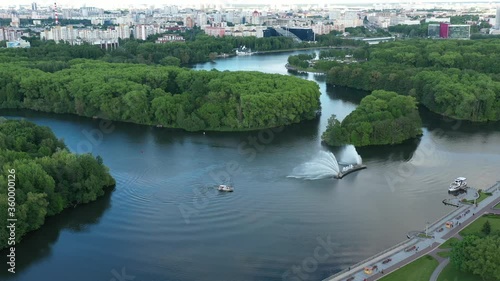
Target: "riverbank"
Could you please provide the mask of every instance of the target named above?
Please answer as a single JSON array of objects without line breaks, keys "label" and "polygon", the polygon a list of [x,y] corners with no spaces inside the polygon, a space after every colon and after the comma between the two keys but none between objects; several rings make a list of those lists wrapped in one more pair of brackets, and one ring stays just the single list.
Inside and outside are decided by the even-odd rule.
[{"label": "riverbank", "polygon": [[[268,54],[286,52],[301,51],[308,50],[329,49],[351,49],[356,48],[358,47],[350,46],[311,46],[313,47],[292,48],[275,50],[261,51],[257,51],[253,53],[253,55],[264,54]],[[238,56],[234,53],[224,53],[216,56],[217,59],[224,58],[228,58],[234,57]],[[210,59],[209,61],[206,62],[210,62]]]},{"label": "riverbank", "polygon": [[290,65],[288,62],[285,66],[286,69],[290,71],[296,72],[300,74],[305,73],[310,73],[318,75],[324,75],[327,73],[326,71],[316,70],[312,68],[306,68],[306,69]]},{"label": "riverbank", "polygon": [[[495,205],[499,203],[500,199],[500,181],[499,181],[485,191],[492,193],[492,195],[484,200],[476,207],[468,205],[462,205],[445,216],[439,219],[428,227],[425,233],[432,238],[415,237],[404,241],[392,247],[339,272],[339,273],[325,279],[325,281],[338,281],[353,277],[357,280],[367,280],[372,281],[377,280],[390,273],[410,263],[423,256],[433,252],[447,240],[455,235],[461,230],[479,218],[484,214],[492,211]],[[365,274],[364,268],[377,265],[377,271],[371,274]],[[453,221],[455,225],[451,228],[443,227],[447,221]],[[382,261],[390,260],[384,264]]]},{"label": "riverbank", "polygon": [[353,46],[314,46],[312,47],[295,48],[276,50],[262,51],[258,51],[257,50],[258,54],[279,53],[282,52],[301,51],[306,50],[325,49],[348,49],[357,48]]}]

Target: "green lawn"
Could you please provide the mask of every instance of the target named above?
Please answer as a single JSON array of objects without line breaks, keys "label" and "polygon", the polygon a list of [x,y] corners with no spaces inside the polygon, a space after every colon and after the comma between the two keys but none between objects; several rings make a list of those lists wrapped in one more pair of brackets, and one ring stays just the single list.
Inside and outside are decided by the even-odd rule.
[{"label": "green lawn", "polygon": [[474,275],[470,273],[466,273],[462,272],[457,269],[456,270],[450,262],[443,270],[439,276],[437,280],[440,281],[483,281],[483,279],[478,275]]},{"label": "green lawn", "polygon": [[453,237],[449,239],[446,242],[439,246],[440,249],[448,249],[452,248],[455,243],[459,241],[459,239],[457,238]]},{"label": "green lawn", "polygon": [[500,209],[500,203],[499,203],[493,208],[496,209]]},{"label": "green lawn", "polygon": [[460,230],[460,235],[463,236],[473,234],[479,234],[481,233],[481,229],[483,225],[486,221],[487,220],[490,222],[491,226],[491,232],[500,231],[500,216],[498,215],[490,214],[488,215],[484,215],[478,219],[461,231]]},{"label": "green lawn", "polygon": [[438,265],[438,261],[432,257],[428,255],[426,255],[403,267],[378,280],[385,281],[403,281],[401,280],[410,281],[416,281],[429,280],[433,272]]},{"label": "green lawn", "polygon": [[441,257],[446,258],[450,256],[451,252],[452,251],[440,251],[442,252],[437,252],[437,255]]}]

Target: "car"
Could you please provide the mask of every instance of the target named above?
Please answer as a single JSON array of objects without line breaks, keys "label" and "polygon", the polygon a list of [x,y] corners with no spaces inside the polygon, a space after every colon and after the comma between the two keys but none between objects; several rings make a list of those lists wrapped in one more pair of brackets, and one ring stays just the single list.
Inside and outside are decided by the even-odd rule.
[{"label": "car", "polygon": [[416,246],[412,246],[408,248],[407,248],[403,251],[408,252],[415,250],[416,248]]},{"label": "car", "polygon": [[392,261],[392,259],[390,258],[385,259],[382,263],[382,264],[386,264]]},{"label": "car", "polygon": [[347,279],[345,280],[348,281],[353,281],[355,279],[354,276],[352,276]]}]

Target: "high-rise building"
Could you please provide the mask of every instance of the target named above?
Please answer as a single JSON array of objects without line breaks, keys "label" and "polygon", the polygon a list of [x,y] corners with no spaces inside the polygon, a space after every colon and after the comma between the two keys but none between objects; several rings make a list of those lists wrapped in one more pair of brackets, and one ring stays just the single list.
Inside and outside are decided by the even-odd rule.
[{"label": "high-rise building", "polygon": [[496,7],[498,8],[496,10],[495,29],[500,30],[500,7]]},{"label": "high-rise building", "polygon": [[14,27],[18,28],[20,24],[20,20],[18,16],[16,14],[12,14],[11,23],[9,24],[13,27]]},{"label": "high-rise building", "polygon": [[443,38],[448,38],[449,36],[449,24],[447,23],[440,23],[440,37]]},{"label": "high-rise building", "polygon": [[469,39],[470,37],[470,25],[449,25],[449,27],[448,38],[455,39]]},{"label": "high-rise building", "polygon": [[38,3],[34,2],[31,4],[32,10],[33,11],[37,11],[38,9],[37,4]]},{"label": "high-rise building", "polygon": [[193,28],[194,26],[194,22],[190,14],[189,17],[188,15],[185,19],[185,21],[184,25],[188,28]]},{"label": "high-rise building", "polygon": [[428,24],[428,36],[431,38],[436,38],[465,39],[470,39],[470,25],[452,25],[448,23],[441,23],[437,24]]},{"label": "high-rise building", "polygon": [[334,10],[330,11],[329,15],[329,19],[332,20],[337,20],[341,18],[341,10]]},{"label": "high-rise building", "polygon": [[199,13],[197,16],[197,20],[196,25],[201,26],[207,25],[207,15],[204,13]]}]

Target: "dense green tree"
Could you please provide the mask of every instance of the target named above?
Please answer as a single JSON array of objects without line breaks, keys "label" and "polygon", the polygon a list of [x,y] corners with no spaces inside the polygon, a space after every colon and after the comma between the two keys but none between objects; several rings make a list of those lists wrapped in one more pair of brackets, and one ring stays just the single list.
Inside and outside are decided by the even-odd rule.
[{"label": "dense green tree", "polygon": [[[108,170],[103,164],[101,157],[95,158],[91,154],[77,155],[71,154],[66,148],[63,142],[57,139],[49,128],[41,127],[29,122],[21,120],[0,121],[0,171],[0,207],[7,211],[13,201],[8,200],[8,182],[14,180],[15,190],[16,243],[19,243],[26,233],[41,227],[45,221],[45,217],[58,214],[65,208],[92,201],[104,194],[104,187],[113,186],[115,183]],[[7,247],[7,242],[9,237],[8,228],[0,228],[0,249]],[[6,222],[8,212],[0,212],[0,219]],[[13,168],[15,172],[15,178],[8,176]]]},{"label": "dense green tree", "polygon": [[411,97],[398,95],[397,93],[378,90],[372,93],[361,100],[360,105],[340,123],[333,115],[329,120],[326,131],[323,133],[322,138],[327,144],[336,146],[347,144],[352,144],[358,146],[390,144],[396,144],[417,136],[421,134],[421,121],[417,111],[417,105],[415,98]]},{"label": "dense green tree", "polygon": [[462,271],[478,275],[484,280],[496,280],[500,279],[500,255],[498,254],[500,251],[500,236],[489,236],[482,238],[472,235],[463,238],[463,240],[456,243],[451,252],[450,259],[452,264]]},{"label": "dense green tree", "polygon": [[481,232],[485,235],[489,235],[491,232],[491,226],[489,221],[487,220],[483,225],[481,229]]},{"label": "dense green tree", "polygon": [[[313,119],[320,107],[319,98],[320,93],[316,83],[289,76],[266,74],[255,72],[237,72],[197,71],[173,67],[151,66],[132,64],[121,64],[84,60],[71,60],[68,67],[53,73],[27,67],[29,63],[3,63],[0,72],[7,74],[0,78],[0,108],[26,108],[46,112],[67,113],[149,125],[159,125],[193,131],[200,130],[247,130],[272,127]],[[50,151],[37,151],[41,155],[49,155]]]},{"label": "dense green tree", "polygon": [[435,112],[452,118],[476,121],[500,120],[500,67],[500,59],[495,50],[499,50],[498,40],[458,41],[446,40],[408,40],[396,42],[385,43],[370,47],[367,62],[333,66],[328,72],[327,83],[357,88],[369,91],[380,89],[394,91],[400,94],[414,96],[423,105]]}]

